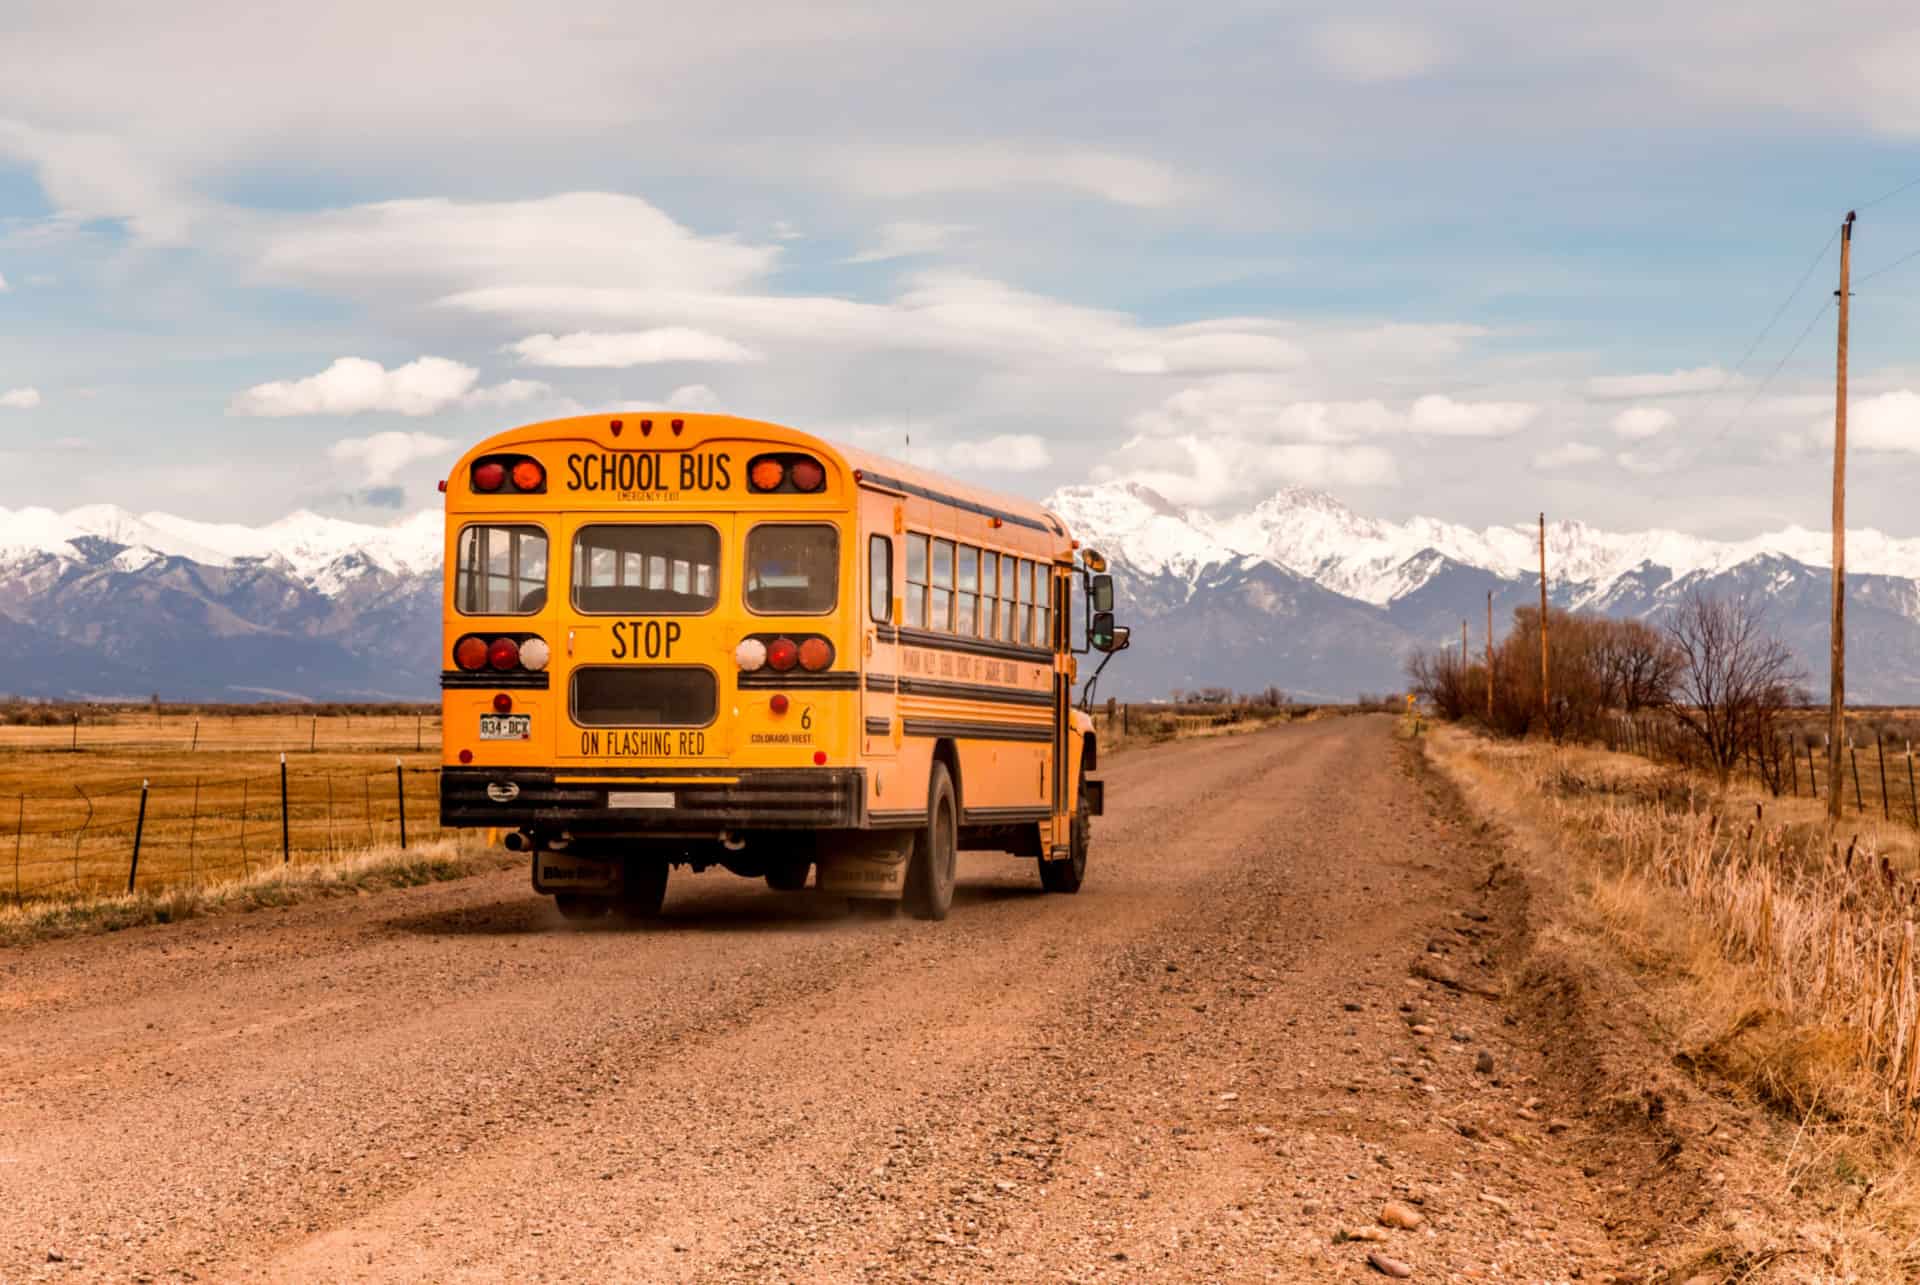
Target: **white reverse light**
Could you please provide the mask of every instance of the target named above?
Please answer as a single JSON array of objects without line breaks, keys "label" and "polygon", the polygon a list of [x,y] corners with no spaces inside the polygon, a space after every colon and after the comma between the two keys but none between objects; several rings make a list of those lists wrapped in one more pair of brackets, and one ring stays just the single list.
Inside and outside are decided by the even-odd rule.
[{"label": "white reverse light", "polygon": [[749,672],[758,670],[765,666],[767,659],[767,650],[765,644],[757,639],[749,637],[741,641],[734,651],[734,658],[740,670]]},{"label": "white reverse light", "polygon": [[540,671],[546,668],[550,660],[550,646],[540,637],[529,637],[521,645],[519,651],[519,659],[522,666],[529,671]]}]

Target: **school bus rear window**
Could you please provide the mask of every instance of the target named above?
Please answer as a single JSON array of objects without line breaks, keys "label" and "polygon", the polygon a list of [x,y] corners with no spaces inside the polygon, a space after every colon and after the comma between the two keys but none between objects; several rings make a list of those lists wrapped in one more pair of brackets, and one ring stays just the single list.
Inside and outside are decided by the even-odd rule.
[{"label": "school bus rear window", "polygon": [[472,525],[463,528],[459,537],[455,581],[455,608],[466,615],[501,615],[532,614],[544,608],[547,595],[548,566],[546,533],[535,525]]},{"label": "school bus rear window", "polygon": [[744,567],[746,606],[757,614],[823,614],[833,610],[838,601],[838,532],[835,526],[820,524],[766,524],[755,527],[747,538]]},{"label": "school bus rear window", "polygon": [[720,538],[715,528],[701,524],[601,524],[580,527],[573,544],[572,600],[575,610],[596,614],[701,614],[713,609],[718,597]]}]

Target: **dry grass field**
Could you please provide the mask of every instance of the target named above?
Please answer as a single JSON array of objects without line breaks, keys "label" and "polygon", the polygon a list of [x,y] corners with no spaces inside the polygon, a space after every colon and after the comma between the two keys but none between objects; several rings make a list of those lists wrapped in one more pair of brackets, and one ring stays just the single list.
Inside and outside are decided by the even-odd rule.
[{"label": "dry grass field", "polygon": [[1541,827],[1575,909],[1551,933],[1602,938],[1638,969],[1634,988],[1652,1004],[1673,1047],[1673,1066],[1734,1085],[1789,1124],[1795,1137],[1783,1162],[1787,1188],[1910,1238],[1920,1236],[1920,1190],[1913,1147],[1920,1134],[1920,955],[1916,955],[1914,916],[1920,908],[1920,837],[1906,815],[1904,735],[1898,754],[1888,738],[1889,819],[1880,813],[1879,756],[1860,753],[1863,808],[1856,808],[1851,770],[1845,780],[1846,813],[1837,828],[1826,821],[1824,800],[1807,796],[1803,768],[1799,798],[1742,774],[1723,789],[1711,777],[1678,765],[1598,748],[1498,741],[1442,725],[1428,738],[1430,752],[1522,828]]},{"label": "dry grass field", "polygon": [[[424,712],[311,714],[197,711],[155,712],[145,710],[85,713],[79,721],[0,724],[0,898],[20,902],[36,898],[88,896],[126,891],[131,870],[137,890],[199,885],[251,874],[271,865],[327,863],[353,853],[398,846],[403,805],[409,846],[437,840],[439,717]],[[282,808],[281,761],[284,754],[286,794]]]}]

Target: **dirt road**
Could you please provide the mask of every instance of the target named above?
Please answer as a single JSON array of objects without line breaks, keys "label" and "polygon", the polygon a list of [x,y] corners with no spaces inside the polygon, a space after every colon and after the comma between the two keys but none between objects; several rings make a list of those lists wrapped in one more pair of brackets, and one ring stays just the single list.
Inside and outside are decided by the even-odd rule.
[{"label": "dirt road", "polygon": [[[1411,1266],[1415,1280],[1602,1278],[1624,1248],[1609,1242],[1608,1175],[1575,1128],[1547,1123],[1572,1108],[1541,1056],[1553,1035],[1512,1023],[1477,989],[1525,913],[1517,892],[1484,889],[1493,854],[1438,796],[1376,716],[1143,750],[1114,760],[1084,892],[1044,897],[1030,864],[989,854],[964,858],[953,917],[943,924],[862,921],[809,894],[781,895],[728,875],[675,876],[663,925],[639,930],[566,928],[520,873],[0,952],[0,1278],[758,1280],[1363,1279],[1370,1252]],[[1423,1225],[1353,1242],[1391,1200],[1409,1204]],[[1409,975],[1416,968],[1453,977],[1465,990]]]}]

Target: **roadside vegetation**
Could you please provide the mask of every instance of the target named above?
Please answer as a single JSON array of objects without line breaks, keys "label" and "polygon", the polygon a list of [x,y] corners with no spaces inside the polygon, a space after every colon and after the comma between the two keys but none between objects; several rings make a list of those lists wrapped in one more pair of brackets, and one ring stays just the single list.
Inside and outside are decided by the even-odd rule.
[{"label": "roadside vegetation", "polygon": [[[1554,613],[1549,618],[1551,701],[1540,699],[1538,612],[1523,612],[1493,660],[1493,711],[1486,712],[1487,666],[1438,651],[1415,658],[1409,668],[1416,690],[1444,720],[1426,748],[1486,806],[1539,839],[1542,941],[1604,948],[1681,1073],[1711,1093],[1730,1089],[1778,1121],[1779,1192],[1866,1236],[1886,1236],[1873,1261],[1920,1273],[1920,962],[1913,918],[1920,907],[1916,830],[1892,806],[1890,782],[1871,812],[1856,794],[1838,827],[1826,818],[1825,748],[1816,750],[1820,796],[1806,789],[1806,754],[1817,738],[1792,656],[1747,603],[1694,597],[1660,627]],[[1888,743],[1885,728],[1861,724],[1856,733],[1876,748]],[[1884,781],[1885,755],[1867,773]]]}]

